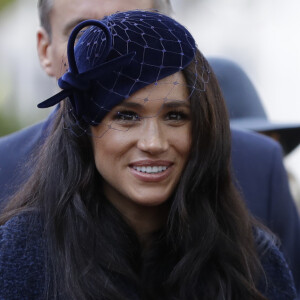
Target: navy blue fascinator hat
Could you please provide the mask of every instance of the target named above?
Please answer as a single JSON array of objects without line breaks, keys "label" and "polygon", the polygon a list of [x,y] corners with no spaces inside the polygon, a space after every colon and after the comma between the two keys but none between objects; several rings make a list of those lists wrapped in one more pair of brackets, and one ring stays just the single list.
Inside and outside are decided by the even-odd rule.
[{"label": "navy blue fascinator hat", "polygon": [[211,57],[208,60],[215,73],[224,96],[229,113],[231,126],[234,128],[250,130],[266,134],[275,133],[279,135],[280,142],[286,155],[299,145],[300,141],[300,123],[285,123],[273,122],[269,120],[262,104],[262,102],[252,82],[243,70],[235,63],[229,60],[220,58],[215,58]]},{"label": "navy blue fascinator hat", "polygon": [[117,13],[100,20],[90,20],[84,21],[75,27],[70,36],[67,50],[69,69],[57,82],[62,91],[39,104],[38,108],[44,108],[52,106],[67,98],[71,101],[76,116],[83,119],[90,125],[97,125],[110,110],[138,90],[148,85],[156,82],[183,69],[190,64],[194,57],[196,49],[195,42],[188,30],[171,18],[156,12],[134,10],[126,12]]}]

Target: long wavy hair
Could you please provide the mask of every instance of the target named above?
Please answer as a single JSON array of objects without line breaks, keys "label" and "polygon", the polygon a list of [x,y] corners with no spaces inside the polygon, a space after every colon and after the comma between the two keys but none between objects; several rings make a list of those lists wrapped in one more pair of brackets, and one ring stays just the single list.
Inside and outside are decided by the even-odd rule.
[{"label": "long wavy hair", "polygon": [[[258,258],[253,231],[254,224],[233,183],[231,176],[231,165],[230,156],[231,148],[230,129],[225,105],[216,78],[202,54],[197,51],[198,68],[210,70],[210,77],[205,90],[201,92],[196,89],[191,98],[192,142],[190,155],[177,187],[169,201],[169,214],[164,226],[153,234],[150,245],[146,248],[141,247],[136,234],[125,221],[120,213],[106,198],[99,183],[102,179],[95,166],[91,140],[88,134],[82,134],[82,129],[86,124],[79,124],[70,113],[70,105],[67,100],[57,113],[49,135],[39,152],[36,167],[30,179],[10,201],[0,219],[1,224],[18,213],[38,210],[42,220],[46,252],[45,262],[48,272],[46,278],[45,298],[81,299],[155,299],[250,299],[267,299],[257,290],[256,285],[262,274],[262,269]],[[183,72],[188,85],[193,86],[195,75],[195,66],[193,61]],[[195,88],[202,88],[202,82],[200,76]]]}]

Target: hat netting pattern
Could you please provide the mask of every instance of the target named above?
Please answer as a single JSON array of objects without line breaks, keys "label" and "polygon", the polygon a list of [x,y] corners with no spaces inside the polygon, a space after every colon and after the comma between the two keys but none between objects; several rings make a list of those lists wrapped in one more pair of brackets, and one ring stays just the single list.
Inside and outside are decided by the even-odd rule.
[{"label": "hat netting pattern", "polygon": [[[163,78],[170,77],[171,82],[166,82],[170,87],[166,93],[156,100],[161,100],[163,105],[166,101],[170,101],[174,90],[184,83],[176,78],[176,73],[184,69],[194,61],[194,83],[190,86],[185,85],[188,91],[187,99],[176,99],[176,101],[188,101],[196,88],[205,91],[205,87],[209,80],[209,70],[203,62],[198,62],[195,57],[196,48],[195,41],[187,29],[174,20],[157,12],[135,10],[127,12],[117,13],[107,17],[100,21],[94,20],[88,20],[77,25],[70,35],[68,46],[68,71],[59,79],[58,83],[62,91],[38,105],[40,108],[52,106],[67,98],[71,104],[70,113],[72,114],[77,126],[81,128],[82,133],[88,132],[88,125],[96,126],[102,122],[107,113],[127,98],[134,97],[134,93],[150,85],[147,95],[142,99],[137,99],[145,105],[151,100],[151,91],[161,84]],[[111,122],[107,125],[107,129],[124,130],[129,130]],[[160,111],[149,117],[156,117]],[[136,120],[141,121],[142,116]]]}]

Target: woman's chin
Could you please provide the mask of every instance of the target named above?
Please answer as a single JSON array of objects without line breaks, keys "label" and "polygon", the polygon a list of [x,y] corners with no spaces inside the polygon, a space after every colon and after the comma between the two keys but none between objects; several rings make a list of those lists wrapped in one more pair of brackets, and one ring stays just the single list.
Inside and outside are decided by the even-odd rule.
[{"label": "woman's chin", "polygon": [[131,200],[134,204],[138,206],[151,207],[159,206],[167,202],[169,195],[153,194],[151,195],[143,195],[143,197],[132,197]]}]

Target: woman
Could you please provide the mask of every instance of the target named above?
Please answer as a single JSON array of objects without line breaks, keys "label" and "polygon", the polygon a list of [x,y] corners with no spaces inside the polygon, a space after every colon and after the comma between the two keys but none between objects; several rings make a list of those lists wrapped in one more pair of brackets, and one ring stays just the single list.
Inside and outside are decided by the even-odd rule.
[{"label": "woman", "polygon": [[269,234],[265,233],[249,216],[232,182],[230,175],[230,132],[224,104],[216,79],[189,32],[174,20],[154,12],[132,11],[111,15],[101,21],[89,20],[78,25],[71,34],[68,46],[69,70],[58,80],[62,91],[38,106],[47,107],[61,102],[44,144],[34,158],[38,157],[33,175],[18,193],[12,198],[1,217],[1,247],[0,258],[1,298],[18,298],[21,294],[24,299],[44,298],[75,299],[294,299],[294,288],[292,278],[284,260]]}]

